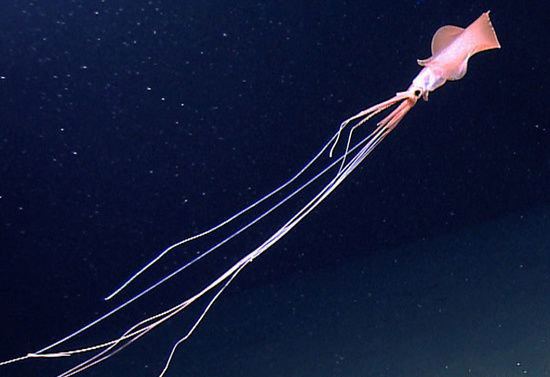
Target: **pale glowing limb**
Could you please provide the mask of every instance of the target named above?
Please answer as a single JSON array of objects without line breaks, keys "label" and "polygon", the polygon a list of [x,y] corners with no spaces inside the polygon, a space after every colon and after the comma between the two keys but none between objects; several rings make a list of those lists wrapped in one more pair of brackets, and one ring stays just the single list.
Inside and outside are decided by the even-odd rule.
[{"label": "pale glowing limb", "polygon": [[[54,347],[77,335],[108,317],[171,278],[183,270],[184,266],[170,274],[161,280],[103,316],[65,338],[39,351],[24,358],[37,357],[62,357],[105,348],[103,351],[62,374],[58,377],[69,377],[111,357],[159,325],[182,311],[191,304],[225,282],[192,326],[190,331],[178,341],[172,350],[161,375],[164,374],[172,358],[176,348],[186,340],[197,327],[221,293],[243,268],[281,239],[343,182],[343,181],[372,151],[385,137],[402,118],[410,107],[402,107],[403,103],[398,108],[382,121],[372,133],[348,151],[348,153],[330,164],[326,168],[250,223],[236,232],[242,231],[278,206],[285,202],[318,179],[342,160],[347,154],[351,154],[360,147],[359,151],[322,190],[276,232],[263,243],[214,280],[205,288],[190,298],[170,309],[146,319],[133,326],[117,339],[97,345],[72,351],[45,353],[45,351]],[[224,240],[213,248],[219,247],[227,241]]]},{"label": "pale glowing limb", "polygon": [[[392,106],[398,102],[410,97],[412,95],[407,91],[403,92],[399,92],[393,97],[385,101],[370,107],[347,119],[341,123],[335,139],[328,156],[332,157],[337,144],[340,138],[340,136],[344,128],[350,123],[359,119],[362,120],[355,126],[360,126],[377,114]],[[344,154],[344,156],[347,152],[347,148]],[[349,139],[348,144],[349,146]]]},{"label": "pale glowing limb", "polygon": [[[56,342],[51,344],[32,354],[0,363],[2,365],[19,361],[33,357],[38,358],[49,358],[66,356],[95,350],[111,346],[123,339],[113,341],[79,350],[55,353],[45,353],[49,350],[71,339],[106,319],[173,277],[183,271],[189,264],[181,267],[153,285],[123,303],[102,316]],[[264,217],[276,208],[290,199],[324,175],[337,164],[342,160],[343,156],[329,164],[326,168],[279,202],[273,207],[256,218],[233,234],[210,249],[207,252],[211,251],[227,242],[229,239],[245,230],[254,223]],[[348,151],[351,153],[374,137],[374,132]],[[139,334],[135,333],[127,335],[125,339]],[[198,256],[196,259],[202,256]]]},{"label": "pale glowing limb", "polygon": [[[293,176],[288,180],[272,191],[218,224],[207,230],[195,235],[182,240],[168,247],[151,260],[143,267],[123,283],[113,292],[106,297],[105,300],[110,300],[123,290],[133,281],[167,254],[178,247],[212,233],[228,224],[242,215],[254,208],[282,190],[301,176],[325,151],[337,136],[337,134],[335,134],[310,161]],[[190,264],[194,263],[197,260],[193,260]]]}]

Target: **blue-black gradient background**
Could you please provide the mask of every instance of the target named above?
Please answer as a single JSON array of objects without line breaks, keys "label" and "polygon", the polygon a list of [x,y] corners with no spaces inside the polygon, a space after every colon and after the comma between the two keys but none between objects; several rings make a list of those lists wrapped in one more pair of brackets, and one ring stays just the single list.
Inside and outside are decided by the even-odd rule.
[{"label": "blue-black gradient background", "polygon": [[[438,1],[212,1],[124,0],[114,1],[54,0],[41,2],[5,0],[0,15],[0,296],[1,304],[0,360],[18,356],[45,346],[112,307],[101,299],[162,248],[220,220],[277,186],[302,166],[335,131],[341,120],[406,88],[419,70],[415,59],[427,57],[433,32],[444,24],[467,25],[489,8],[502,48],[473,56],[466,76],[434,92],[427,103],[421,101],[394,132],[348,180],[283,241],[245,271],[226,294],[235,297],[257,287],[266,287],[267,302],[279,293],[277,285],[352,261],[363,264],[401,246],[479,227],[488,222],[506,218],[523,218],[534,212],[544,220],[550,210],[549,93],[549,8],[544,1],[482,1],[461,3]],[[126,313],[120,323],[162,310],[188,295],[195,280],[216,273],[214,266],[225,266],[269,235],[302,202],[297,201],[237,243],[224,249],[224,258],[208,260],[189,273],[191,282],[169,283],[156,299]],[[136,351],[132,363],[117,361],[131,375],[155,376],[176,336]],[[245,315],[257,318],[253,325],[224,328],[225,333],[198,330],[196,337],[207,339],[235,338],[232,347],[239,347],[238,338],[254,332],[270,314],[254,310]],[[0,369],[1,376],[51,375],[71,363],[31,362]],[[172,258],[133,288],[133,294],[196,252],[193,247]],[[198,376],[202,352],[193,353],[191,342],[179,365],[192,358]],[[547,267],[546,278],[532,283],[550,289],[550,254],[536,262]],[[502,260],[519,265],[514,248],[499,250]],[[92,340],[118,334],[116,322]],[[312,310],[316,316],[330,316],[338,307]],[[377,281],[391,280],[392,269],[378,271]],[[112,375],[108,366],[88,375]],[[208,363],[227,363],[215,358]]]}]

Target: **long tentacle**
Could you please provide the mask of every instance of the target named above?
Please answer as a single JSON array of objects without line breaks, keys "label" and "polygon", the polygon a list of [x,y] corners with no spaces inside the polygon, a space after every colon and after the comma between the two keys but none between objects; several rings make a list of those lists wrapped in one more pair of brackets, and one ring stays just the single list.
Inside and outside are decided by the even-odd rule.
[{"label": "long tentacle", "polygon": [[409,98],[401,103],[398,107],[387,116],[378,123],[378,125],[386,127],[391,130],[394,129],[397,125],[414,105],[416,104],[416,98]]},{"label": "long tentacle", "polygon": [[[17,358],[6,361],[0,364],[3,365],[19,361],[30,358],[43,358],[69,356],[77,352],[72,351],[47,353],[45,352],[71,339],[101,322],[148,293],[157,287],[183,271],[188,265],[188,264],[181,267],[164,278],[138,294],[134,296],[105,314],[74,332],[56,342],[45,347],[40,350],[22,357]],[[275,206],[280,206],[323,176],[340,162],[343,156],[332,162],[324,169],[319,173],[279,202]],[[254,223],[268,214],[276,208],[274,206],[264,213],[240,229],[236,232],[207,251],[207,252],[221,246],[233,236],[245,230]],[[351,149],[348,153],[352,153],[363,144],[367,142],[373,137],[374,133],[365,138]],[[87,348],[87,349],[78,350],[78,353],[93,350],[111,345],[113,342],[101,345]]]},{"label": "long tentacle", "polygon": [[139,270],[124,282],[114,291],[104,298],[109,301],[123,290],[132,282],[167,254],[173,250],[185,244],[203,237],[216,231],[248,212],[281,191],[295,181],[317,160],[337,137],[338,133],[331,137],[331,138],[312,159],[293,176],[278,187],[238,212],[212,227],[204,231],[175,243],[166,248]]},{"label": "long tentacle", "polygon": [[364,110],[345,120],[341,123],[335,139],[328,156],[332,157],[339,140],[342,132],[347,125],[361,118],[361,121],[355,126],[360,126],[379,113],[392,106],[398,102],[406,98],[410,97],[410,93],[406,92],[398,92],[395,96],[389,99],[378,104],[372,106]]},{"label": "long tentacle", "polygon": [[[59,375],[58,377],[69,377],[85,370],[110,358],[160,325],[181,312],[193,302],[208,292],[203,290],[197,295],[163,312],[143,320],[126,331],[122,336],[115,340],[110,342],[110,346],[98,354],[95,355],[71,369]],[[164,375],[178,346],[191,336],[215,302],[227,287],[236,277],[246,264],[243,264],[231,274],[223,277],[226,281],[210,300],[184,337],[181,338],[173,347],[164,368],[159,377]],[[138,330],[137,329],[147,323],[150,323],[145,327]],[[206,289],[212,289],[214,287],[209,285]],[[218,284],[224,281],[219,280]]]},{"label": "long tentacle", "polygon": [[[221,289],[223,290],[245,266],[266,251],[293,228],[306,216],[314,209],[333,191],[340,185],[343,181],[374,149],[387,135],[391,130],[384,126],[379,126],[375,131],[372,138],[357,154],[342,171],[311,200],[276,232],[262,244],[235,264],[228,270],[216,279],[207,287],[194,296],[166,312],[168,315],[161,318],[147,327],[147,332],[181,311],[190,304],[202,297],[212,289],[228,279]],[[194,323],[191,331],[178,341],[172,350],[166,365],[160,376],[164,374],[171,360],[176,348],[187,339],[202,320],[214,302],[212,300]],[[92,358],[67,374],[63,374],[58,377],[68,377],[92,366],[115,354],[119,349],[99,359]],[[136,338],[132,339],[120,348],[125,347],[145,334],[140,332]],[[141,322],[148,321],[159,316],[157,315]],[[218,298],[221,291],[215,295],[214,300]]]},{"label": "long tentacle", "polygon": [[[170,309],[146,319],[133,326],[120,337],[112,341],[86,348],[72,351],[49,353],[45,352],[82,332],[116,312],[181,271],[176,271],[146,290],[142,292],[119,307],[67,337],[35,353],[0,364],[3,364],[33,357],[60,357],[105,348],[103,351],[84,362],[60,375],[59,377],[68,377],[80,372],[112,356],[165,321],[179,313],[192,303],[202,297],[225,281],[221,287],[199,317],[194,323],[189,333],[178,341],[172,350],[161,376],[164,374],[171,360],[176,348],[188,338],[202,320],[215,301],[223,291],[247,264],[266,251],[293,228],[339,186],[343,181],[374,149],[395,127],[416,102],[410,98],[403,102],[390,114],[378,123],[378,127],[370,135],[317,175],[290,195],[294,195],[316,180],[366,141],[368,141],[348,163],[343,164],[335,177],[311,200],[276,232],[263,243],[239,261],[195,295],[183,302]],[[369,109],[377,108],[370,111],[366,110],[347,120],[345,124],[364,117],[355,127],[364,123],[371,117],[399,101],[394,99],[386,101],[383,108],[375,106]],[[338,139],[339,133],[330,140]],[[289,200],[288,196],[283,201]],[[317,155],[311,163],[318,157]]]},{"label": "long tentacle", "polygon": [[[291,178],[277,188],[245,208],[213,227],[201,233],[183,240],[170,246],[158,255],[143,268],[126,281],[123,285],[107,298],[111,298],[131,283],[136,278],[160,259],[168,253],[176,248],[213,232],[228,224],[232,221],[246,213],[284,189],[299,178],[307,169],[313,165],[332,143],[337,134],[334,134],[315,156]],[[71,339],[106,319],[120,310],[138,299],[204,257],[210,252],[221,246],[232,238],[261,219],[257,218],[239,230],[237,234],[234,234],[207,251],[207,254],[202,253],[183,266],[180,270],[175,272],[156,284],[127,300],[104,315],[63,338],[33,353],[20,357],[0,362],[0,366],[9,364],[31,358],[44,357],[45,352]],[[322,173],[317,175],[315,179],[317,179],[335,165],[331,164],[330,168],[325,169]],[[272,208],[261,217],[263,218],[276,208]],[[285,203],[290,197],[283,200]],[[65,355],[59,355],[56,357],[67,356]],[[291,195],[296,195],[297,191]],[[48,353],[48,355],[53,355],[53,353]],[[313,182],[311,179],[309,184]]]}]

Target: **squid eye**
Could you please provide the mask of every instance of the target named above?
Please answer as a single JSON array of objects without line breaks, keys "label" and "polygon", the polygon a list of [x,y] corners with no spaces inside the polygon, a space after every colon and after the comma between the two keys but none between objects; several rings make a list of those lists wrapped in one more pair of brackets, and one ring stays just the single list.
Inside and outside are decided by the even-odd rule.
[{"label": "squid eye", "polygon": [[420,97],[421,93],[422,92],[418,89],[417,88],[414,92],[414,94],[416,97]]}]

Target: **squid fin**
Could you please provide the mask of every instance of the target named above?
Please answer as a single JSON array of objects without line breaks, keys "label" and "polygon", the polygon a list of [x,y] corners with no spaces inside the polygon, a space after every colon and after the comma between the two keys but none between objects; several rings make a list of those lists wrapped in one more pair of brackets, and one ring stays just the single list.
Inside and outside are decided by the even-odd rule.
[{"label": "squid fin", "polygon": [[449,25],[441,27],[435,32],[431,43],[431,47],[432,55],[436,55],[452,43],[465,29],[457,26]]},{"label": "squid fin", "polygon": [[466,32],[468,34],[468,38],[472,40],[474,44],[474,53],[497,48],[501,47],[489,17],[489,10],[480,16],[477,20],[467,27]]},{"label": "squid fin", "polygon": [[431,48],[432,56],[426,59],[418,59],[417,62],[420,66],[424,66],[428,65],[433,58],[440,52],[453,42],[465,29],[455,26],[449,25],[441,27],[434,33],[431,44]]}]

